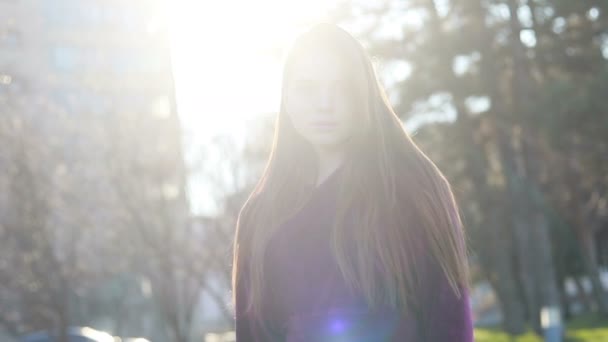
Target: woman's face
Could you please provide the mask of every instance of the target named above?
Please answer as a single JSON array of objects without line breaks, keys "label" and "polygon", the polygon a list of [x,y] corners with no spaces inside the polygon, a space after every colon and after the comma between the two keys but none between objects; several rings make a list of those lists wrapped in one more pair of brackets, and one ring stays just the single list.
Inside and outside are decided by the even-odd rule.
[{"label": "woman's face", "polygon": [[354,105],[352,87],[346,74],[344,65],[335,55],[328,53],[310,54],[306,56],[300,56],[294,62],[290,78],[287,83],[286,111],[296,131],[317,150],[342,150],[346,141],[353,134],[354,118]]}]

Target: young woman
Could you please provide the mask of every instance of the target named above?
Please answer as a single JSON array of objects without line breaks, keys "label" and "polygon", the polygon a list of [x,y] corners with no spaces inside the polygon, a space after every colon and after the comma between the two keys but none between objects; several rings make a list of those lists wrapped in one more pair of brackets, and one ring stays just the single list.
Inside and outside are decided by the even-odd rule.
[{"label": "young woman", "polygon": [[435,165],[413,142],[390,106],[364,48],[348,33],[333,24],[319,24],[297,38],[285,61],[282,89],[282,99],[270,158],[264,173],[239,214],[234,249],[233,272],[233,301],[235,312],[237,342],[262,341],[316,342],[327,341],[369,342],[400,341],[473,341],[471,312],[469,305],[467,254],[461,221],[449,183]]}]

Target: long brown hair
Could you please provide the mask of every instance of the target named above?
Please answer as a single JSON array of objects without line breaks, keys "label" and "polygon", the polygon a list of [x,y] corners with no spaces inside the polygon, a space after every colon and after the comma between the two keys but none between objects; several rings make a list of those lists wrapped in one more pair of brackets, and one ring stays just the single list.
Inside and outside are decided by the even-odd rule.
[{"label": "long brown hair", "polygon": [[341,171],[336,217],[332,232],[331,246],[338,265],[347,283],[364,297],[371,307],[386,305],[399,308],[414,304],[417,299],[416,292],[420,287],[421,252],[427,253],[440,266],[456,294],[460,296],[462,288],[468,287],[467,255],[460,216],[450,185],[438,168],[416,145],[404,129],[402,123],[393,110],[378,80],[371,61],[361,44],[344,30],[332,24],[319,24],[297,38],[286,56],[282,84],[282,99],[269,160],[263,174],[239,213],[235,238],[232,281],[234,306],[238,281],[247,281],[247,310],[251,310],[256,317],[260,317],[263,289],[266,285],[264,275],[264,252],[269,239],[285,220],[303,206],[311,194],[317,175],[316,160],[312,146],[296,133],[285,111],[287,87],[295,60],[310,52],[330,50],[343,61],[349,76],[353,101],[357,101],[357,128],[348,144],[347,156]]}]

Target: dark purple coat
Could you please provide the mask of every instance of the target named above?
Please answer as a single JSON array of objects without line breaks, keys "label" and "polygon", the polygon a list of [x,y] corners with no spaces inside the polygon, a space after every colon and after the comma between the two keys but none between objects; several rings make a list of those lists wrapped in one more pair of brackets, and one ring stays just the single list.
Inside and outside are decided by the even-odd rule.
[{"label": "dark purple coat", "polygon": [[[267,286],[263,297],[268,301],[263,316],[255,318],[244,310],[247,293],[247,268],[243,269],[237,285],[235,314],[237,342],[271,342],[276,341],[299,342],[351,342],[428,341],[473,342],[472,319],[468,292],[464,290],[460,299],[455,295],[436,263],[429,263],[424,272],[428,286],[421,294],[425,303],[421,313],[400,313],[389,309],[372,311],[368,309],[362,298],[348,290],[330,250],[330,228],[334,215],[334,204],[340,168],[316,189],[311,199],[303,209],[286,222],[271,240],[266,255],[265,267]],[[261,330],[260,320],[264,321],[269,329]]]}]

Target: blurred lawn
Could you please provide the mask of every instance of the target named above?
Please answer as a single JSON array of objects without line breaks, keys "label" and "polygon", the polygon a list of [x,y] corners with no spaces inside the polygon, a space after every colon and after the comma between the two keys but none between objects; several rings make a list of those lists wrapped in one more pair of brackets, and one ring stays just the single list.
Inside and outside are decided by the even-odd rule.
[{"label": "blurred lawn", "polygon": [[[584,315],[574,319],[567,323],[567,327],[566,342],[575,342],[608,341],[608,319],[600,317],[596,315]],[[495,329],[475,329],[475,342],[542,342],[543,339],[531,333],[518,336],[512,339],[505,333]]]}]

